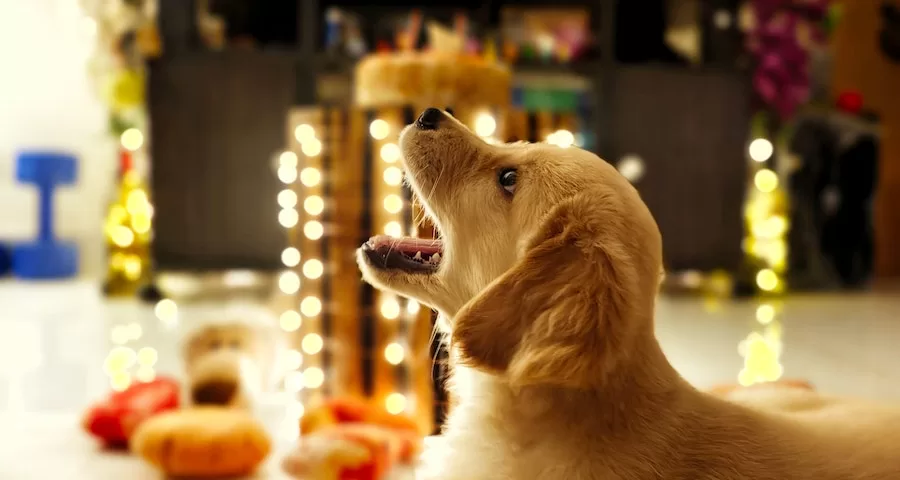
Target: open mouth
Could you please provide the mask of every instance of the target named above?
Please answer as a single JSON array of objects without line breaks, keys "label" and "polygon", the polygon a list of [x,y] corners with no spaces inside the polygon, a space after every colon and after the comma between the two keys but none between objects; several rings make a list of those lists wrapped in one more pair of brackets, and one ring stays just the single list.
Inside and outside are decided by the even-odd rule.
[{"label": "open mouth", "polygon": [[441,239],[425,239],[410,237],[394,237],[382,235],[372,237],[361,247],[368,259],[371,266],[384,270],[400,270],[404,272],[430,274],[436,272],[440,264],[443,251],[443,245]]}]

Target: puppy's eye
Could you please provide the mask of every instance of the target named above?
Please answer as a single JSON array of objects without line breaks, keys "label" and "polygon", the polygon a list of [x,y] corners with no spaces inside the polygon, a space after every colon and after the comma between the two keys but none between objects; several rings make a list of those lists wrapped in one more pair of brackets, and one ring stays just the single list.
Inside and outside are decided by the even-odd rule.
[{"label": "puppy's eye", "polygon": [[509,168],[500,171],[498,179],[498,182],[501,187],[509,193],[512,194],[515,192],[517,181],[517,170]]}]

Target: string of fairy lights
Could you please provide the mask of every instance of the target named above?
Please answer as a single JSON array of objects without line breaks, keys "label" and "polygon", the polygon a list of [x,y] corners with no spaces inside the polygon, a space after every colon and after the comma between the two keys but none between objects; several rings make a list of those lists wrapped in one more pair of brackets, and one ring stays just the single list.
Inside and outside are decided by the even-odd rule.
[{"label": "string of fairy lights", "polygon": [[789,225],[787,218],[787,195],[779,183],[779,176],[772,167],[776,163],[776,148],[761,122],[756,122],[748,148],[750,181],[745,207],[746,234],[742,247],[748,258],[748,264],[754,269],[753,276],[759,300],[755,313],[756,322],[762,327],[761,331],[752,331],[739,345],[739,352],[745,362],[738,376],[739,384],[747,385],[778,380],[784,374],[781,362],[782,344],[782,326],[778,319],[782,305],[780,299],[785,290],[784,274],[787,267],[787,254],[786,235]]}]

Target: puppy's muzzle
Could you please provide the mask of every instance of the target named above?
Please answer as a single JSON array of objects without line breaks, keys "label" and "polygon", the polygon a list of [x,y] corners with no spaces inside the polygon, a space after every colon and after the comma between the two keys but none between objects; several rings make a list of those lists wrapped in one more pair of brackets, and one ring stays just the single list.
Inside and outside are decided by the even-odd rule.
[{"label": "puppy's muzzle", "polygon": [[418,129],[425,130],[435,130],[438,128],[439,124],[444,117],[444,113],[440,110],[436,108],[427,108],[418,118],[415,123],[415,125]]}]

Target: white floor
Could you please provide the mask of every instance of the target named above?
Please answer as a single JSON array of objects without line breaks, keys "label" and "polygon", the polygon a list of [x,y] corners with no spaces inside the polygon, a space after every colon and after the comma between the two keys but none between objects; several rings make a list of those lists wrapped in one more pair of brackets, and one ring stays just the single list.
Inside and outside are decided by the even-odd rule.
[{"label": "white floor", "polygon": [[[154,348],[160,359],[152,366],[157,372],[174,373],[178,371],[177,341],[183,322],[161,322],[150,307],[142,307],[133,302],[108,302],[101,299],[93,282],[34,285],[0,281],[0,480],[18,480],[56,478],[104,480],[158,478],[158,474],[131,457],[98,453],[92,442],[79,431],[77,419],[84,406],[109,389],[109,379],[103,368],[104,360],[117,343],[136,350]],[[756,321],[757,302],[724,302],[713,304],[696,299],[662,298],[658,310],[658,335],[670,359],[684,376],[699,387],[736,382],[745,362],[737,346],[755,331],[763,348],[752,348],[751,371],[774,371],[783,366],[785,377],[809,379],[822,391],[900,401],[900,348],[900,290],[876,293],[795,297],[786,299],[774,321],[765,326]],[[277,406],[266,421],[276,430],[280,418]],[[274,465],[261,475],[267,478],[280,478]]]}]

